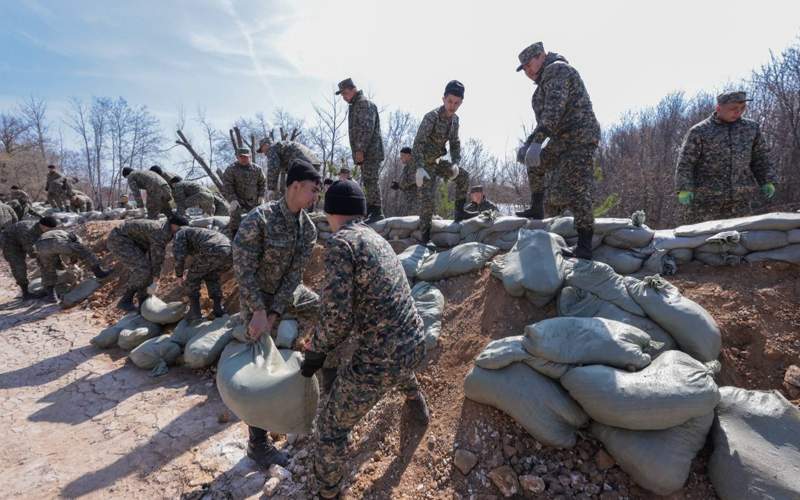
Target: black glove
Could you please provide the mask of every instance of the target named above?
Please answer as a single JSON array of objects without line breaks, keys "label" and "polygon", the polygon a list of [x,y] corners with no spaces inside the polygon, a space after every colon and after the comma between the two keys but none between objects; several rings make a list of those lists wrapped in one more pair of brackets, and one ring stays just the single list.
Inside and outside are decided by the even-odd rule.
[{"label": "black glove", "polygon": [[393,181],[390,185],[390,189],[395,190],[399,190],[400,188],[399,184],[397,181]]},{"label": "black glove", "polygon": [[308,378],[312,377],[316,371],[322,368],[326,358],[326,354],[311,351],[307,351],[301,364],[300,368],[302,376]]}]

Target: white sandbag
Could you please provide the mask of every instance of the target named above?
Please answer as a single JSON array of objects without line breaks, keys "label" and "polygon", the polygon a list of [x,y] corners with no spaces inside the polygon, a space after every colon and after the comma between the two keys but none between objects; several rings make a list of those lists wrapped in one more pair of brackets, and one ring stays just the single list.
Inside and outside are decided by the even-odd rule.
[{"label": "white sandbag", "polygon": [[407,248],[401,253],[398,256],[406,275],[410,279],[415,278],[422,264],[432,253],[430,249],[423,245],[414,245]]},{"label": "white sandbag", "polygon": [[677,249],[694,249],[706,243],[707,235],[702,234],[690,237],[684,237],[676,236],[674,230],[669,229],[667,230],[659,230],[655,231],[651,245],[656,249],[672,250]]},{"label": "white sandbag", "polygon": [[392,217],[385,219],[385,226],[388,230],[399,229],[413,231],[419,228],[419,216],[405,216],[403,217]]},{"label": "white sandbag", "polygon": [[408,238],[409,239],[397,240],[388,240],[390,245],[396,254],[400,254],[412,246],[419,243],[415,240]]},{"label": "white sandbag", "polygon": [[750,263],[770,261],[778,261],[796,264],[800,264],[800,244],[793,244],[782,248],[760,252],[754,252],[747,255],[744,259]]},{"label": "white sandbag", "polygon": [[483,241],[491,235],[498,233],[506,233],[511,231],[515,232],[526,225],[529,219],[513,216],[500,216],[495,219],[492,225],[480,230],[477,237],[478,241]]},{"label": "white sandbag", "polygon": [[564,280],[564,260],[562,252],[566,245],[563,238],[555,234],[540,230],[519,229],[517,243],[508,253],[497,257],[491,262],[490,267],[493,276],[501,280],[507,292],[511,295],[517,297],[526,296],[535,304],[542,306],[551,300],[559,292]]},{"label": "white sandbag", "polygon": [[658,249],[648,256],[644,261],[641,268],[635,275],[641,277],[657,274],[664,276],[671,276],[677,274],[678,269],[676,260],[672,256],[668,255],[666,250]]},{"label": "white sandbag", "polygon": [[714,450],[708,464],[709,476],[719,497],[724,500],[755,499],[796,499],[800,497],[800,411],[776,391],[751,391],[734,387],[720,387],[721,398],[712,432]]},{"label": "white sandbag", "polygon": [[591,433],[601,441],[608,452],[622,469],[629,474],[634,481],[642,487],[659,495],[668,495],[682,488],[689,476],[692,461],[704,445],[715,414],[711,411],[709,414],[691,419],[681,425],[669,429],[652,431],[630,430],[607,426],[597,422],[591,422]]},{"label": "white sandbag", "polygon": [[464,243],[449,250],[431,255],[424,260],[417,273],[417,278],[424,281],[435,281],[467,273],[481,269],[499,250],[497,247],[480,243]]},{"label": "white sandbag", "polygon": [[389,218],[384,218],[371,224],[370,223],[370,227],[378,233],[382,235],[387,231],[387,227]]},{"label": "white sandbag", "polygon": [[661,348],[645,332],[620,322],[599,318],[573,317],[558,317],[544,320],[525,327],[523,346],[528,353],[553,362],[576,365],[593,364],[602,364],[630,370],[637,370],[645,367],[651,363],[650,351]]},{"label": "white sandbag", "polygon": [[739,232],[735,230],[730,230],[728,231],[723,231],[710,236],[706,240],[706,244],[729,245],[734,245],[739,243],[741,236]]},{"label": "white sandbag", "polygon": [[653,239],[655,232],[646,226],[630,226],[614,230],[605,236],[604,243],[617,248],[632,249],[645,247],[649,245]]},{"label": "white sandbag", "polygon": [[789,240],[787,232],[781,231],[746,231],[741,233],[740,238],[740,243],[750,252],[765,251],[783,247],[789,244]]},{"label": "white sandbag", "polygon": [[125,329],[134,330],[140,327],[147,327],[151,332],[153,336],[160,335],[161,331],[161,326],[148,321],[137,313],[130,313],[121,319],[115,324],[104,329],[96,336],[90,340],[91,344],[102,349],[109,348],[118,344],[120,332]]},{"label": "white sandbag", "polygon": [[733,243],[719,243],[709,242],[695,249],[695,252],[703,253],[724,254],[729,254],[741,256],[746,255],[749,251],[744,246],[737,242]]},{"label": "white sandbag", "polygon": [[694,250],[687,248],[676,248],[669,251],[669,255],[675,259],[676,263],[681,264],[686,264],[692,261],[694,257]]},{"label": "white sandbag", "polygon": [[238,326],[244,328],[239,322],[238,316],[232,318],[226,315],[211,321],[205,321],[194,326],[194,334],[185,345],[184,354],[184,364],[191,368],[198,369],[213,365],[217,360],[225,347],[233,338],[233,329]]},{"label": "white sandbag", "polygon": [[431,234],[430,239],[431,242],[438,247],[451,248],[457,246],[461,241],[461,237],[459,233],[441,232],[442,233]]},{"label": "white sandbag", "polygon": [[699,304],[681,295],[678,289],[659,276],[649,276],[640,281],[628,283],[627,288],[631,297],[644,311],[648,317],[664,328],[677,343],[683,351],[703,362],[716,360],[719,355],[721,344],[721,337],[719,328],[712,316]]},{"label": "white sandbag", "polygon": [[608,265],[604,263],[582,259],[572,259],[566,267],[564,284],[592,293],[601,299],[614,304],[627,311],[645,317],[645,312],[630,296],[624,278],[618,274]]},{"label": "white sandbag", "polygon": [[460,232],[462,239],[475,238],[477,234],[482,229],[489,227],[493,224],[495,218],[492,214],[484,212],[474,217],[468,219],[461,222]]},{"label": "white sandbag", "polygon": [[212,227],[220,231],[225,229],[228,225],[230,221],[230,216],[221,216],[217,215],[212,218]]},{"label": "white sandbag", "polygon": [[576,440],[576,430],[588,423],[588,417],[581,409],[556,382],[538,373],[523,363],[515,363],[499,370],[486,370],[475,366],[467,376],[464,383],[464,395],[475,402],[492,406],[509,415],[537,440],[546,445],[562,448],[574,447]]},{"label": "white sandbag", "polygon": [[169,335],[163,335],[147,340],[135,348],[129,353],[129,357],[134,364],[140,368],[152,370],[151,374],[157,376],[165,374],[168,370],[169,365],[174,364],[181,352],[181,347],[177,344],[172,342]]},{"label": "white sandbag", "polygon": [[319,389],[316,377],[306,378],[300,372],[301,354],[295,351],[278,350],[269,335],[262,335],[258,342],[250,343],[231,341],[224,349],[217,367],[216,385],[223,401],[234,414],[249,425],[281,434],[306,434],[310,433],[319,397]]},{"label": "white sandbag", "polygon": [[291,349],[299,334],[299,326],[297,320],[293,319],[284,319],[286,320],[281,320],[278,326],[275,341],[276,346],[279,348]]},{"label": "white sandbag", "polygon": [[124,329],[120,331],[117,344],[123,350],[129,351],[137,347],[145,341],[158,335],[157,332],[146,327],[139,327],[134,329]]},{"label": "white sandbag", "polygon": [[89,278],[84,280],[61,297],[61,307],[71,307],[83,301],[93,294],[100,286],[99,282],[93,278]]},{"label": "white sandbag", "polygon": [[547,222],[547,231],[560,235],[563,238],[571,238],[577,236],[577,232],[574,226],[574,217],[556,217]]},{"label": "white sandbag", "polygon": [[438,219],[432,219],[431,224],[431,234],[442,233],[460,233],[461,228],[461,224],[452,220]]},{"label": "white sandbag", "polygon": [[790,244],[800,243],[800,229],[797,229],[786,232],[789,245]]},{"label": "white sandbag", "polygon": [[99,211],[90,211],[85,214],[86,219],[89,221],[94,221],[103,220],[105,217],[103,213]]},{"label": "white sandbag", "polygon": [[640,270],[643,264],[643,257],[640,253],[633,251],[614,247],[606,245],[602,245],[593,252],[593,260],[607,264],[613,268],[618,274],[632,274]]},{"label": "white sandbag", "polygon": [[500,369],[517,362],[521,362],[531,357],[530,353],[526,351],[522,344],[524,336],[520,335],[494,340],[488,344],[480,354],[475,358],[475,365],[481,368],[492,370]]},{"label": "white sandbag", "polygon": [[208,217],[203,217],[195,218],[189,221],[189,225],[193,227],[198,227],[207,229],[211,227],[214,219],[210,216],[206,216]]},{"label": "white sandbag", "polygon": [[141,313],[144,318],[151,322],[163,325],[178,323],[185,315],[187,311],[187,306],[181,302],[174,302],[166,303],[156,296],[150,295],[141,306]]},{"label": "white sandbag", "polygon": [[772,213],[736,218],[712,221],[708,221],[690,225],[681,226],[675,229],[675,234],[679,236],[693,236],[705,234],[713,234],[725,231],[730,231],[734,230],[739,231],[772,230],[788,231],[794,229],[800,228],[800,213],[784,212],[774,212]]},{"label": "white sandbag", "polygon": [[404,239],[410,237],[413,231],[412,229],[394,229],[394,228],[388,231],[388,239]]},{"label": "white sandbag", "polygon": [[743,260],[742,257],[736,255],[704,252],[697,249],[693,254],[694,259],[710,266],[716,267],[737,266],[741,264]]},{"label": "white sandbag", "polygon": [[536,219],[529,219],[524,228],[530,230],[547,230],[547,225],[548,225],[545,221]]},{"label": "white sandbag", "polygon": [[655,358],[647,367],[637,372],[629,372],[602,365],[592,365],[573,368],[560,379],[561,384],[580,405],[592,419],[607,425],[633,430],[663,430],[683,424],[692,418],[700,417],[712,412],[719,401],[719,392],[713,378],[719,367],[719,362],[704,364],[679,351],[668,351]]},{"label": "white sandbag", "polygon": [[432,349],[436,344],[441,333],[441,325],[445,302],[444,296],[439,289],[429,283],[420,281],[412,289],[411,293],[418,313],[423,322],[425,333],[424,337],[428,349]]}]

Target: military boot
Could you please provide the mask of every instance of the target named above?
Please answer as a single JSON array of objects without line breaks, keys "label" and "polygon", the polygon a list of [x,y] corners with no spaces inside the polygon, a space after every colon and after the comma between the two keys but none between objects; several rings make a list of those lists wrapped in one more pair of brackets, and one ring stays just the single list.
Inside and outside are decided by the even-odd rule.
[{"label": "military boot", "polygon": [[56,304],[59,302],[59,298],[55,289],[53,286],[48,286],[44,288],[44,295],[41,299],[46,303],[52,304]]},{"label": "military boot", "polygon": [[131,312],[136,310],[136,307],[133,302],[133,299],[136,292],[134,289],[128,289],[124,294],[118,303],[117,307],[127,312]]},{"label": "military boot", "polygon": [[185,317],[186,322],[190,324],[195,323],[201,319],[200,292],[192,292],[189,296],[189,303],[190,307],[188,312]]},{"label": "military boot", "polygon": [[99,264],[92,267],[92,271],[96,278],[101,280],[108,277],[111,273],[111,270],[104,270]]},{"label": "military boot", "polygon": [[42,298],[46,295],[44,291],[34,292],[29,292],[29,284],[26,282],[18,285],[21,288],[22,294],[21,296],[22,300],[30,300]]},{"label": "military boot", "polygon": [[531,207],[526,210],[514,212],[516,216],[540,220],[544,218],[544,194],[540,192],[531,194]]},{"label": "military boot", "polygon": [[418,423],[422,425],[427,426],[430,420],[430,413],[423,392],[419,389],[414,397],[406,397],[406,403],[411,413],[411,418]]},{"label": "military boot", "polygon": [[587,260],[592,260],[592,256],[593,254],[592,249],[593,229],[582,229],[577,231],[578,235],[578,241],[573,253],[575,257]]},{"label": "military boot", "polygon": [[219,318],[225,315],[226,313],[222,303],[222,293],[216,293],[211,296],[213,304],[213,310],[212,312],[215,318]]},{"label": "military boot", "polygon": [[268,442],[267,432],[265,430],[250,426],[248,426],[249,436],[247,451],[247,456],[253,460],[261,467],[266,469],[275,464],[285,467],[288,465],[289,461],[287,456]]}]

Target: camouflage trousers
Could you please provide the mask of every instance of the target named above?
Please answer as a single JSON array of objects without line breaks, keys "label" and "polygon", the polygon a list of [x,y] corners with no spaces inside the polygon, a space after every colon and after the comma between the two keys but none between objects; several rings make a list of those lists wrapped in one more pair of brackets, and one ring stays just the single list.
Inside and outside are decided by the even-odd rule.
[{"label": "camouflage trousers", "polygon": [[387,366],[381,366],[359,363],[357,353],[352,362],[341,368],[331,390],[317,417],[314,434],[315,447],[313,465],[315,476],[321,491],[329,493],[337,492],[341,481],[345,474],[345,467],[348,461],[347,450],[348,437],[352,429],[373,407],[379,401],[393,389],[397,389],[408,396],[415,396],[419,390],[419,385],[414,372],[422,363],[426,354],[425,343],[421,342],[417,348],[405,359]]},{"label": "camouflage trousers", "polygon": [[184,215],[187,208],[198,207],[206,214],[211,215],[215,215],[215,200],[212,194],[207,192],[200,192],[188,197],[179,204],[176,204],[176,209],[179,215]]},{"label": "camouflage trousers", "polygon": [[236,235],[242,219],[251,209],[246,209],[240,206],[230,212],[230,218],[229,223],[226,227],[224,232],[232,241]]},{"label": "camouflage trousers", "polygon": [[69,205],[65,196],[61,193],[56,193],[48,192],[47,197],[47,202],[52,206],[50,207],[56,208],[61,211],[68,211]]},{"label": "camouflage trousers", "polygon": [[368,206],[381,206],[382,202],[379,181],[379,176],[382,162],[366,159],[364,163],[360,166],[361,170],[361,183],[364,189],[367,203]]},{"label": "camouflage trousers", "polygon": [[700,189],[695,193],[695,198],[689,206],[684,209],[684,224],[690,224],[707,221],[732,218],[750,215],[752,211],[751,203],[755,193],[751,190],[743,190],[725,193],[713,192]]},{"label": "camouflage trousers", "polygon": [[529,185],[532,193],[546,192],[545,216],[559,216],[568,209],[573,213],[576,229],[592,230],[594,222],[592,195],[594,180],[594,155],[597,148],[597,144],[570,145],[553,139],[542,151],[540,167],[528,168]]},{"label": "camouflage trousers", "polygon": [[108,235],[106,244],[109,251],[114,255],[115,259],[119,262],[128,270],[129,274],[126,290],[141,290],[151,284],[153,276],[153,271],[148,252],[133,241],[126,237],[119,234],[116,228]]},{"label": "camouflage trousers", "polygon": [[[420,212],[420,231],[424,234],[430,231],[433,216],[436,212],[437,182],[438,178],[447,179],[450,174],[450,170],[452,163],[446,160],[441,160],[436,164],[429,164],[425,168],[431,178],[424,181],[422,188],[418,188],[418,204]],[[455,183],[455,197],[456,201],[462,200],[466,198],[470,180],[470,174],[464,169],[460,169],[456,178],[451,181]]]},{"label": "camouflage trousers", "polygon": [[27,271],[26,253],[24,248],[14,242],[10,241],[4,239],[2,247],[4,257],[8,263],[13,277],[16,283],[21,287],[27,289],[28,282]]},{"label": "camouflage trousers", "polygon": [[402,216],[414,215],[419,211],[418,190],[415,185],[413,187],[400,191],[400,211],[399,215]]},{"label": "camouflage trousers", "polygon": [[215,193],[213,194],[214,204],[214,215],[219,216],[230,216],[230,211],[229,206],[227,202],[220,194]]},{"label": "camouflage trousers", "polygon": [[193,256],[189,265],[184,285],[184,289],[187,295],[191,295],[195,293],[199,293],[203,282],[205,282],[209,297],[222,297],[222,290],[220,278],[221,274],[231,269],[232,265],[232,255],[229,247],[227,252],[222,251],[216,254],[205,254],[201,256]]},{"label": "camouflage trousers", "polygon": [[55,286],[57,282],[57,271],[61,265],[63,258],[71,259],[78,259],[84,262],[90,269],[100,265],[99,261],[92,251],[82,243],[78,241],[64,241],[52,239],[46,239],[40,240],[34,245],[37,251],[38,260],[42,273],[42,282],[43,286]]},{"label": "camouflage trousers", "polygon": [[164,213],[167,217],[171,216],[173,212],[170,204],[173,201],[171,191],[169,186],[164,186],[160,189],[152,192],[148,191],[145,205],[147,212],[147,218],[154,220],[158,219],[160,213]]}]

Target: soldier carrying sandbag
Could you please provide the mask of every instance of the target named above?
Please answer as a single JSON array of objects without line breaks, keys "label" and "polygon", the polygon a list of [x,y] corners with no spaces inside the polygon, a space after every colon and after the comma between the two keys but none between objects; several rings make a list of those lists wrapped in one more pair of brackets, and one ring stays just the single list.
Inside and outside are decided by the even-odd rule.
[{"label": "soldier carrying sandbag", "polygon": [[46,216],[36,220],[23,220],[10,225],[3,230],[2,238],[2,246],[3,254],[9,265],[12,275],[22,292],[22,299],[26,300],[45,297],[45,292],[33,293],[29,291],[29,283],[27,273],[27,263],[25,259],[29,256],[35,258],[37,257],[34,244],[44,233],[58,226],[58,221],[52,216]]},{"label": "soldier carrying sandbag", "polygon": [[183,278],[188,258],[189,263],[186,277],[184,281],[184,290],[189,299],[190,308],[186,316],[187,322],[195,322],[201,318],[200,293],[201,284],[205,282],[208,294],[213,303],[213,314],[215,318],[222,317],[225,313],[222,303],[223,295],[220,278],[221,274],[231,269],[232,265],[232,251],[230,239],[219,231],[196,227],[186,227],[181,229],[174,235],[173,250],[175,262],[175,275],[179,278]]},{"label": "soldier carrying sandbag", "polygon": [[[135,171],[128,167],[122,168],[122,176],[127,179],[129,188],[134,197],[138,206],[146,206],[148,219],[156,220],[160,213],[164,213],[168,218],[173,214],[171,206],[172,198],[172,193],[168,183],[160,176],[156,173],[151,171]],[[141,193],[143,189],[147,194],[147,198],[146,205],[143,201]]]},{"label": "soldier carrying sandbag", "polygon": [[110,275],[110,271],[104,270],[95,254],[84,244],[78,236],[73,233],[59,229],[53,229],[45,232],[34,244],[35,249],[42,274],[42,282],[44,289],[46,302],[57,303],[59,299],[55,290],[57,278],[57,271],[65,259],[71,260],[76,259],[80,260],[87,265],[98,279],[103,279]]}]

